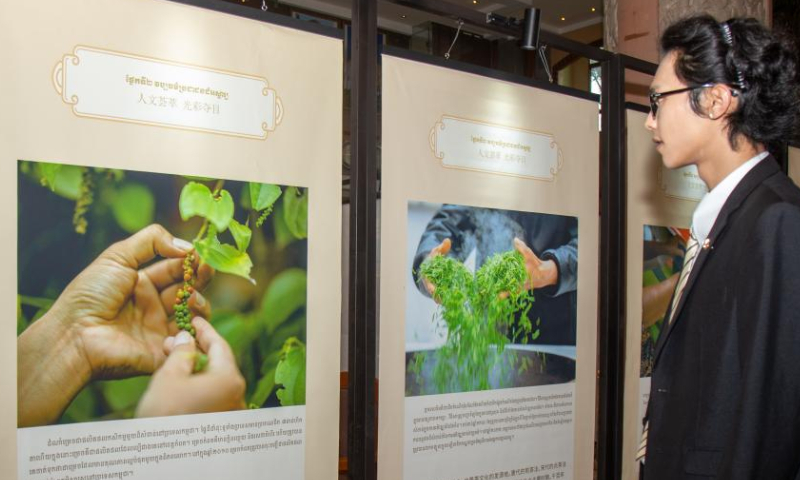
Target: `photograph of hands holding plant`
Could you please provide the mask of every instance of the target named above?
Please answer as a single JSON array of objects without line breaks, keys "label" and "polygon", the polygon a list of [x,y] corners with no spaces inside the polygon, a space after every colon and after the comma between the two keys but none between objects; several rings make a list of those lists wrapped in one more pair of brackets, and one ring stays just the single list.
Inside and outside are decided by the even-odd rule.
[{"label": "photograph of hands holding plant", "polygon": [[[578,223],[576,217],[458,205],[410,202],[408,209],[410,265],[412,292],[407,296],[406,339],[406,396],[462,392],[561,383],[574,381],[577,314]],[[419,339],[414,336],[425,322],[435,330],[437,339]],[[426,317],[426,304],[428,313],[435,303],[433,314]]]},{"label": "photograph of hands holding plant", "polygon": [[18,427],[305,404],[306,289],[308,189],[298,187],[28,161],[18,161]]}]

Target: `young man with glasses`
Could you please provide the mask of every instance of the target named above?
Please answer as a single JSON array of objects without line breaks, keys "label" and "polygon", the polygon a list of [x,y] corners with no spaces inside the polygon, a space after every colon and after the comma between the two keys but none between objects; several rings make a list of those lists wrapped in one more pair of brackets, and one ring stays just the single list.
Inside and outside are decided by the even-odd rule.
[{"label": "young man with glasses", "polygon": [[777,151],[796,133],[800,103],[796,51],[752,19],[734,19],[720,23],[708,15],[685,19],[666,29],[660,42],[664,55],[651,86],[651,112],[645,123],[667,168],[695,165],[710,191],[695,210],[686,258],[665,321],[665,328],[656,347],[650,397],[639,455],[642,478],[647,480],[711,478],[726,479],[800,480],[800,251],[800,191],[782,172],[768,151]]}]

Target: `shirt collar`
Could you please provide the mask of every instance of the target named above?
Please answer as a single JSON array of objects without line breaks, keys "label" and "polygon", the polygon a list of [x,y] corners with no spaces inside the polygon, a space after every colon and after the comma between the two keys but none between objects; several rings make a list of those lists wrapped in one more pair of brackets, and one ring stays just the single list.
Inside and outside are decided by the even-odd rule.
[{"label": "shirt collar", "polygon": [[692,232],[696,239],[701,245],[706,240],[723,206],[732,192],[748,172],[769,155],[766,151],[755,156],[741,165],[727,176],[712,190],[706,194],[696,208],[693,215]]}]

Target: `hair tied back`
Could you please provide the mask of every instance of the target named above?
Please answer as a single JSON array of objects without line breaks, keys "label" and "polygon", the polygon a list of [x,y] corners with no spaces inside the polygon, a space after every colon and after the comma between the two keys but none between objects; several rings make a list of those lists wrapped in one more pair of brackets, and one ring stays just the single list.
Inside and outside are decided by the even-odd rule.
[{"label": "hair tied back", "polygon": [[[721,24],[722,29],[722,33],[723,39],[730,49],[734,48],[733,47],[733,38],[731,30],[729,25],[726,21]],[[742,90],[746,90],[746,85],[743,72],[735,65],[737,80],[737,87]]]},{"label": "hair tied back", "polygon": [[733,45],[733,41],[732,34],[730,28],[730,27],[727,22],[723,22],[725,23],[722,23],[723,36],[725,43],[730,47],[734,46]]}]

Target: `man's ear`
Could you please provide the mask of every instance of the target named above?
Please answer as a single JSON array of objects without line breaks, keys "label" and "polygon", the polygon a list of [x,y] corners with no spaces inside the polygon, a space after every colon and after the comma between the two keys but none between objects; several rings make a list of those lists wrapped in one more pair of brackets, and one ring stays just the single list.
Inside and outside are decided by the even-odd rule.
[{"label": "man's ear", "polygon": [[727,85],[719,84],[715,84],[714,86],[707,89],[703,102],[704,110],[710,119],[714,120],[733,113],[738,106],[738,98],[733,95],[733,91]]}]

